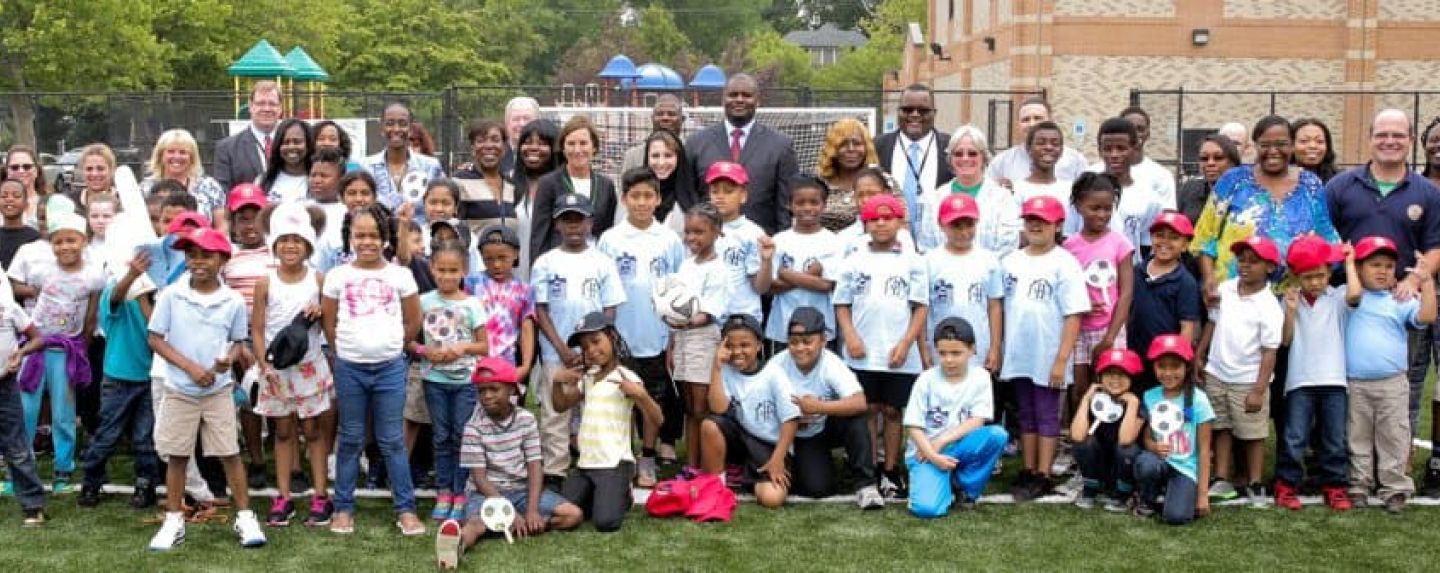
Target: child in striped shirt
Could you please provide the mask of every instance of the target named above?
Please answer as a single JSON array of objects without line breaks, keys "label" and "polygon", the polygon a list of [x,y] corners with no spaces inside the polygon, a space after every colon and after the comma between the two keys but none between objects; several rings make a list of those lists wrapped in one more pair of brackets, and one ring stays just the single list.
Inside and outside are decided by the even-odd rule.
[{"label": "child in striped shirt", "polygon": [[659,406],[646,390],[638,375],[620,363],[630,360],[628,348],[612,322],[603,312],[591,312],[585,316],[567,340],[568,346],[581,348],[582,365],[556,373],[551,399],[557,413],[564,413],[583,401],[576,443],[579,451],[578,468],[561,486],[561,495],[585,509],[599,532],[617,532],[632,504],[630,487],[635,473],[635,459],[632,451],[633,411],[639,407],[645,424],[655,427],[663,423],[663,415]]},{"label": "child in striped shirt", "polygon": [[516,368],[505,358],[492,356],[480,359],[471,380],[477,387],[478,405],[464,428],[459,464],[469,471],[464,526],[457,520],[447,520],[440,527],[437,539],[437,563],[444,569],[456,569],[461,554],[476,543],[487,530],[481,518],[482,507],[486,499],[498,497],[508,500],[514,507],[517,516],[512,528],[522,536],[538,534],[548,529],[565,530],[578,526],[584,516],[581,509],[554,492],[544,489],[539,427],[535,415],[514,405],[512,398],[519,388]]}]

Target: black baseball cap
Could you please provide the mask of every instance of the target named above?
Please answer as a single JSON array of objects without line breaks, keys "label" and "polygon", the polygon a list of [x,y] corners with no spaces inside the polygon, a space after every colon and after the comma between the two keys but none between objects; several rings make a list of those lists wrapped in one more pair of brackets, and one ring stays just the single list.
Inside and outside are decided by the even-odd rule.
[{"label": "black baseball cap", "polygon": [[593,207],[589,199],[583,195],[576,193],[567,193],[556,198],[554,205],[554,209],[552,219],[557,219],[566,213],[575,212],[579,213],[587,217],[593,216]]},{"label": "black baseball cap", "polygon": [[585,315],[577,325],[575,329],[567,339],[567,346],[574,347],[580,346],[580,337],[586,333],[602,331],[608,328],[613,328],[613,322],[601,311],[595,311]]},{"label": "black baseball cap", "polygon": [[944,340],[957,340],[971,344],[977,342],[973,328],[969,322],[962,318],[956,317],[948,317],[941,321],[936,327],[933,340],[937,341]]},{"label": "black baseball cap", "polygon": [[437,230],[442,227],[447,227],[454,231],[461,246],[468,251],[470,244],[470,235],[468,226],[464,224],[458,219],[451,218],[451,219],[438,220],[430,223],[430,228],[432,241]]},{"label": "black baseball cap", "polygon": [[747,314],[733,314],[726,318],[723,323],[721,330],[722,337],[735,329],[744,328],[750,330],[758,337],[763,337],[763,331],[759,322],[753,317]]},{"label": "black baseball cap", "polygon": [[788,322],[788,335],[805,335],[826,332],[826,324],[823,314],[812,306],[803,306],[794,310]]},{"label": "black baseball cap", "polygon": [[488,244],[504,244],[519,249],[520,245],[519,237],[515,231],[507,226],[499,224],[493,224],[483,228],[480,233],[478,246],[482,247]]}]

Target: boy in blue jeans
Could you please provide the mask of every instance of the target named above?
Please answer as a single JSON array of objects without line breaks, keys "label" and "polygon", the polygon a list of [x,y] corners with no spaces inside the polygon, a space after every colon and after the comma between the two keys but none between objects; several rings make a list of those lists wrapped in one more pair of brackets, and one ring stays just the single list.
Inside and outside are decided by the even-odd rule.
[{"label": "boy in blue jeans", "polygon": [[[43,339],[33,322],[12,296],[0,296],[0,451],[3,455],[12,479],[14,495],[22,507],[24,527],[38,527],[44,524],[46,517],[44,510],[44,490],[38,474],[34,455],[23,425],[20,392],[17,376],[21,364],[26,357],[43,349]],[[22,334],[29,340],[23,347],[19,346],[19,339]]]},{"label": "boy in blue jeans", "polygon": [[1345,329],[1345,353],[1349,403],[1347,427],[1349,454],[1349,496],[1353,505],[1364,505],[1374,481],[1379,481],[1378,493],[1387,512],[1400,513],[1415,487],[1407,471],[1411,437],[1408,419],[1409,389],[1407,374],[1407,328],[1423,328],[1436,320],[1436,299],[1433,276],[1420,257],[1411,271],[1420,278],[1421,293],[1418,299],[1398,300],[1390,290],[1395,286],[1398,249],[1392,239],[1372,235],[1363,239],[1346,252],[1347,287],[1345,299],[1349,307]]},{"label": "boy in blue jeans", "polygon": [[902,422],[909,431],[911,442],[905,457],[910,476],[909,509],[916,517],[929,518],[945,516],[954,500],[954,490],[960,490],[960,507],[972,507],[982,494],[1009,436],[1001,427],[986,424],[994,415],[989,373],[982,368],[971,366],[970,361],[975,352],[976,337],[971,325],[963,319],[951,317],[937,325],[933,337],[939,364],[921,374],[913,387]]},{"label": "boy in blue jeans", "polygon": [[159,473],[159,460],[156,454],[153,439],[155,420],[150,381],[152,354],[148,345],[147,323],[152,309],[155,287],[146,274],[151,262],[148,253],[142,251],[132,259],[125,275],[102,292],[97,314],[98,322],[108,336],[103,365],[104,380],[101,398],[101,424],[83,458],[84,482],[77,504],[82,507],[95,507],[101,502],[101,489],[107,480],[106,465],[122,435],[129,435],[134,453],[135,488],[130,505],[137,510],[155,505]]}]

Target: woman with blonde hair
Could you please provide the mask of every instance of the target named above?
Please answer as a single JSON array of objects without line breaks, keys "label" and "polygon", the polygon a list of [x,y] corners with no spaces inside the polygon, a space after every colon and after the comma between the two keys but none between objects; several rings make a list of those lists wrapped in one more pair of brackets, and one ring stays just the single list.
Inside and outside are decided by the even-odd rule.
[{"label": "woman with blonde hair", "polygon": [[88,145],[81,150],[76,169],[75,177],[66,193],[77,204],[77,212],[83,214],[88,211],[90,199],[99,195],[114,193],[113,187],[116,159],[110,147],[102,143]]},{"label": "woman with blonde hair", "polygon": [[172,179],[182,184],[196,200],[199,212],[210,219],[217,229],[227,230],[228,226],[225,214],[225,192],[217,180],[205,175],[196,140],[187,130],[173,129],[162,133],[154,148],[148,167],[149,174],[140,184],[142,194],[148,197],[155,184],[164,179]]},{"label": "woman with blonde hair", "polygon": [[846,118],[834,122],[827,132],[819,157],[816,173],[829,185],[831,190],[820,218],[822,226],[834,232],[847,228],[855,221],[860,206],[854,199],[855,179],[862,169],[879,162],[873,139],[866,125],[855,119]]}]

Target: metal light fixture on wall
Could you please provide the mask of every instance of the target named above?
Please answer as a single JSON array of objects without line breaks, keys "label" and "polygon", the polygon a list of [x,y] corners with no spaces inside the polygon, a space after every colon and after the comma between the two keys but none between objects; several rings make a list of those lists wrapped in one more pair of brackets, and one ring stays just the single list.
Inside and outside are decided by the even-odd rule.
[{"label": "metal light fixture on wall", "polygon": [[937,42],[933,42],[929,44],[932,55],[939,61],[949,61],[951,60],[950,56],[944,55],[942,46]]},{"label": "metal light fixture on wall", "polygon": [[1208,45],[1210,41],[1210,31],[1206,28],[1198,28],[1192,30],[1192,43],[1194,46],[1201,47]]}]

